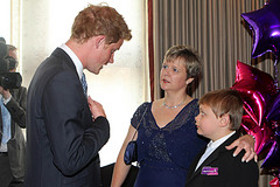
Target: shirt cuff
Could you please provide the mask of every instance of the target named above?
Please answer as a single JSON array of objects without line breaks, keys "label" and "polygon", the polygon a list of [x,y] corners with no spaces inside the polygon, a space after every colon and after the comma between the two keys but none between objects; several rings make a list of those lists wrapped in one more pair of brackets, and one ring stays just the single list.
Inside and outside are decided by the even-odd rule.
[{"label": "shirt cuff", "polygon": [[12,96],[10,96],[10,97],[6,99],[3,97],[2,96],[2,100],[5,105],[11,100]]}]

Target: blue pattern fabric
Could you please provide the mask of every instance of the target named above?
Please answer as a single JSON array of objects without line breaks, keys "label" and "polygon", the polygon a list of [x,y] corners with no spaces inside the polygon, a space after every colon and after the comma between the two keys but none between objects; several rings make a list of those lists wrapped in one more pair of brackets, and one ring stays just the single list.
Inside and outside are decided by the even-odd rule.
[{"label": "blue pattern fabric", "polygon": [[87,91],[88,87],[86,80],[85,74],[83,73],[81,80],[82,85],[84,92],[85,95],[87,95]]},{"label": "blue pattern fabric", "polygon": [[7,142],[10,140],[11,136],[11,116],[9,112],[6,107],[5,107],[3,103],[2,98],[0,100],[2,123],[2,133],[3,131],[1,142],[0,152],[7,152]]},{"label": "blue pattern fabric", "polygon": [[176,186],[177,187],[185,186],[187,172],[191,163],[203,147],[207,144],[208,140],[205,139],[196,134],[195,117],[198,113],[198,107],[197,98],[183,108],[176,117],[163,128],[159,128],[151,111],[152,103],[145,103],[138,107],[131,120],[131,124],[136,127],[145,108],[148,107],[148,110],[143,119],[138,130],[138,137],[137,141],[138,151],[138,161],[140,164],[140,169],[135,184],[136,187],[140,186],[151,187],[157,186],[164,187]]}]

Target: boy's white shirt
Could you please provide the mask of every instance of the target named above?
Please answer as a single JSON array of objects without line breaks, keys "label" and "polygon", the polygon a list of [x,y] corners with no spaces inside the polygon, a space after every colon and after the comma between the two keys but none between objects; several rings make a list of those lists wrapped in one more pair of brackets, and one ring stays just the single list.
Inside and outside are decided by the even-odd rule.
[{"label": "boy's white shirt", "polygon": [[201,157],[198,163],[197,164],[195,171],[199,168],[199,167],[211,154],[213,152],[223,143],[230,137],[237,132],[235,131],[234,131],[229,134],[219,139],[214,142],[211,140],[207,145],[207,147],[204,153]]}]

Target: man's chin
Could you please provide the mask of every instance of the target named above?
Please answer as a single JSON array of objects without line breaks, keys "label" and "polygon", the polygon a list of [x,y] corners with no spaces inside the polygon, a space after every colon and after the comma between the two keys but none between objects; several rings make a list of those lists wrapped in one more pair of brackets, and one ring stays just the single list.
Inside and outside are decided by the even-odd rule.
[{"label": "man's chin", "polygon": [[97,76],[99,74],[102,68],[98,69],[95,73]]},{"label": "man's chin", "polygon": [[102,68],[101,68],[97,70],[95,70],[89,71],[92,73],[96,75],[98,75],[100,72]]},{"label": "man's chin", "polygon": [[103,66],[101,66],[97,71],[96,75],[97,74],[99,74],[99,73],[103,68]]}]

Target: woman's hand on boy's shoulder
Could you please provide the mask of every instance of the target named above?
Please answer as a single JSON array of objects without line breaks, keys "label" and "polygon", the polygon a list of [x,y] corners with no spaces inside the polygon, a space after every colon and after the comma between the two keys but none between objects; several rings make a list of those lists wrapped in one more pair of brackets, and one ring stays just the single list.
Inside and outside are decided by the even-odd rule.
[{"label": "woman's hand on boy's shoulder", "polygon": [[246,152],[242,158],[243,163],[244,161],[248,162],[254,158],[254,161],[257,162],[258,158],[258,157],[254,150],[254,146],[255,140],[249,135],[247,134],[243,136],[238,138],[238,139],[234,141],[231,145],[227,146],[226,145],[226,149],[230,150],[236,147],[236,148],[233,154],[234,158],[237,155],[244,149]]}]

